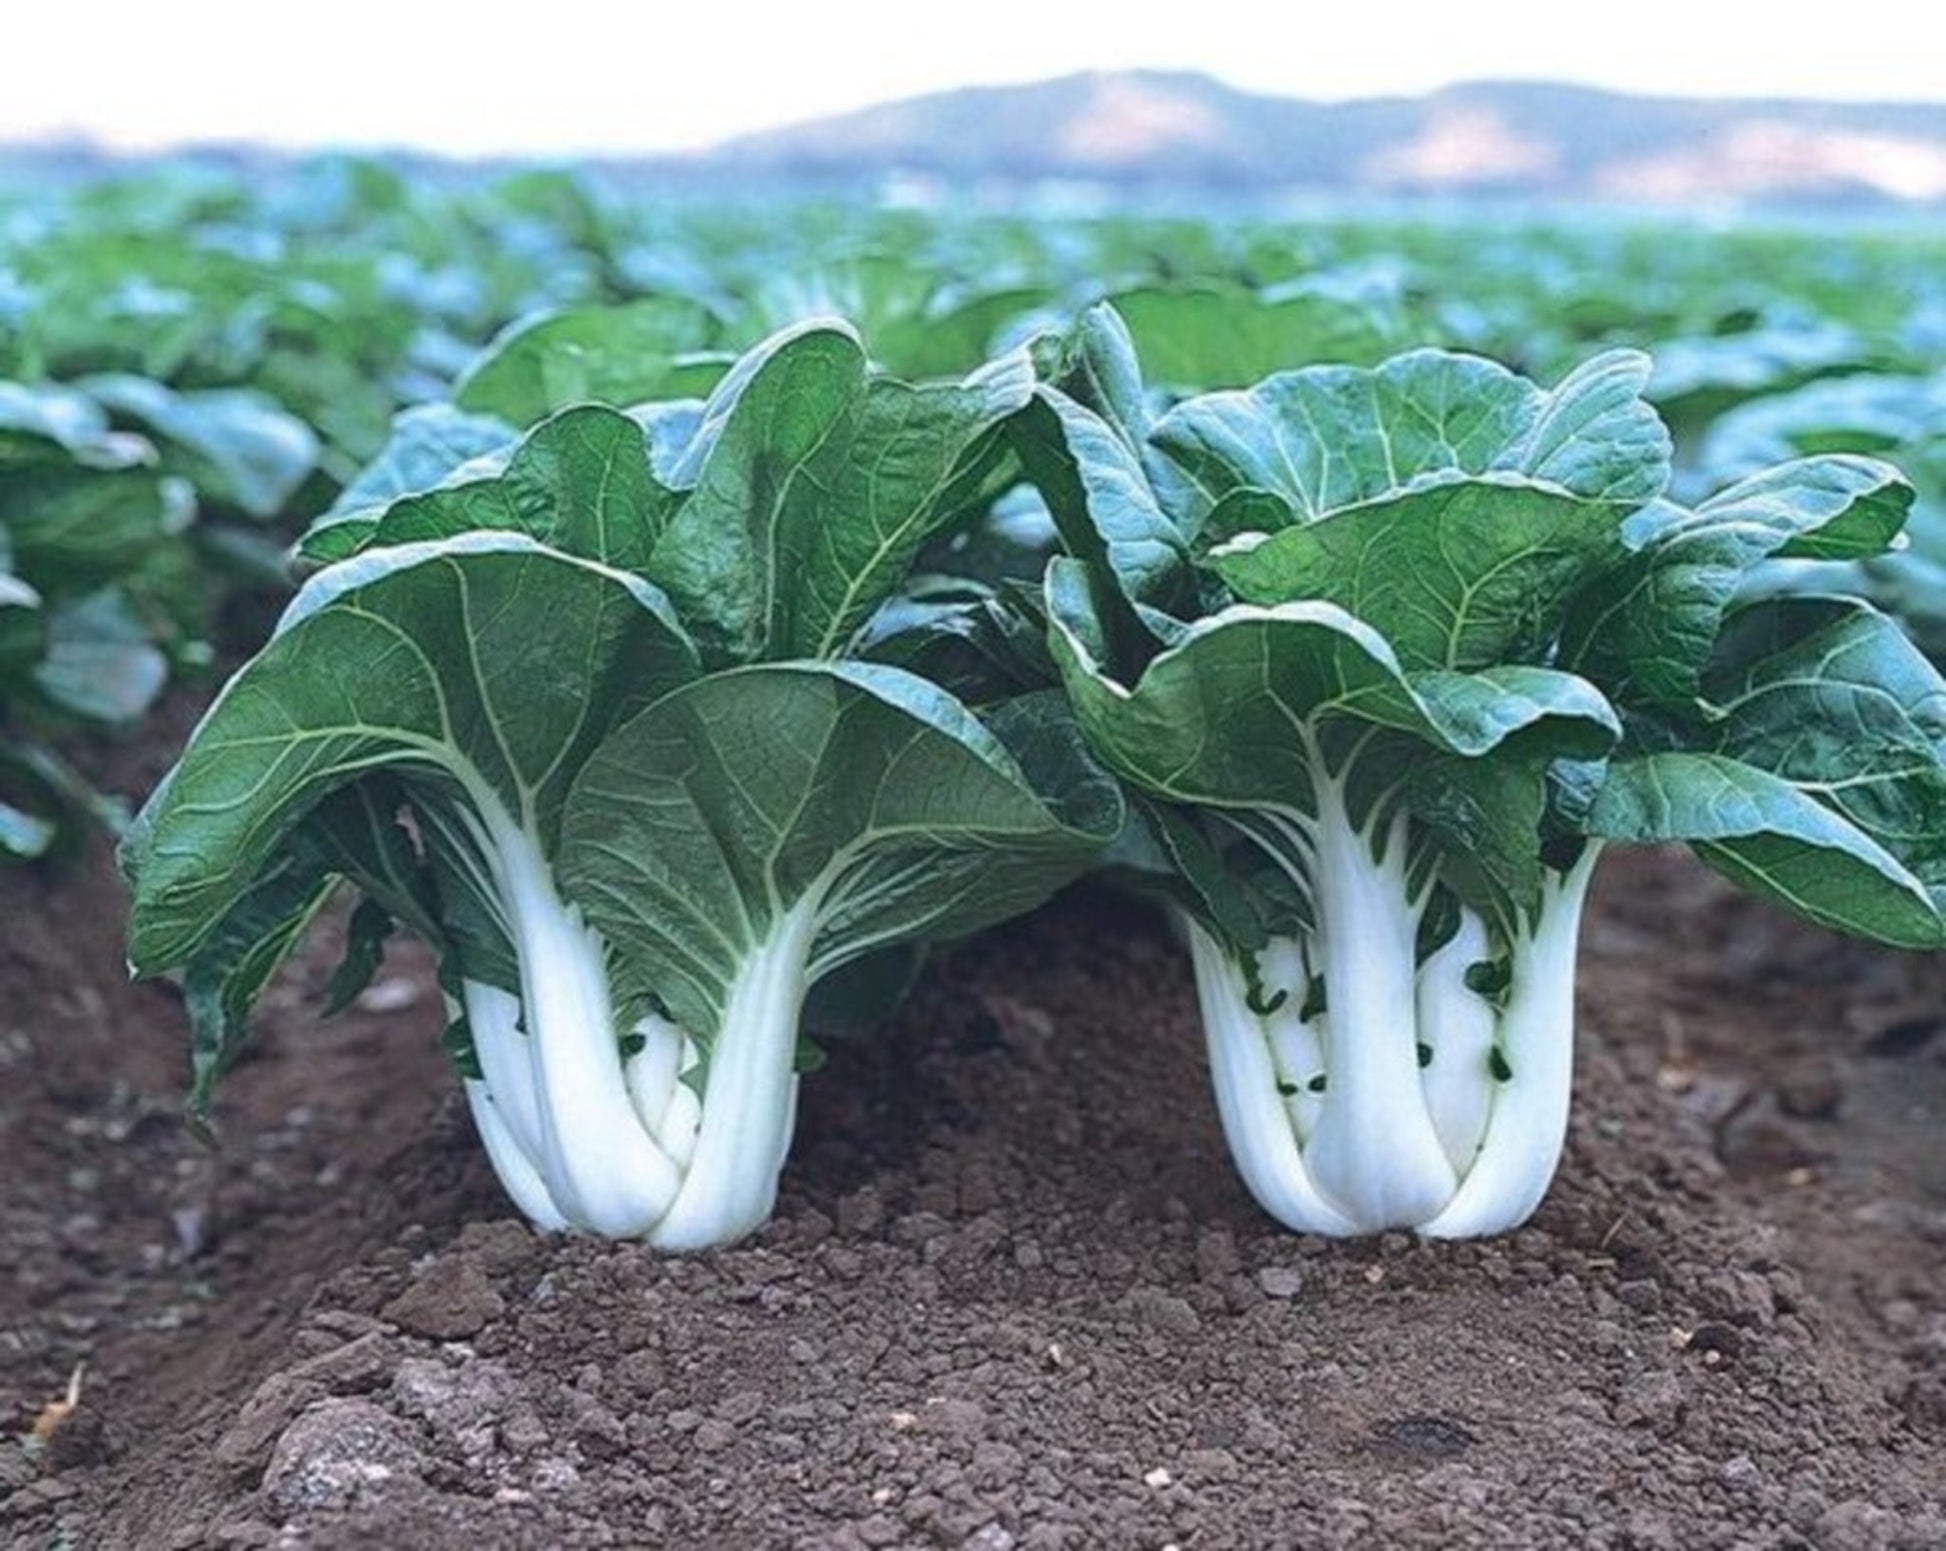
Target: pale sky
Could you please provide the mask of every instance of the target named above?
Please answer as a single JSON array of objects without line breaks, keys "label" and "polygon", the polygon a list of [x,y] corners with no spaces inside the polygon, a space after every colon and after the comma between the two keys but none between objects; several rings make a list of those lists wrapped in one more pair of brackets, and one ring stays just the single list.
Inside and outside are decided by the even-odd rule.
[{"label": "pale sky", "polygon": [[1852,0],[1784,9],[1725,0],[1611,0],[1608,4],[1478,0],[1419,5],[1386,0],[1151,0],[1106,7],[1059,0],[803,0],[768,6],[737,0],[542,0],[527,6],[379,0],[16,0],[7,7],[0,141],[78,132],[117,147],[143,149],[202,140],[239,140],[282,146],[407,146],[454,153],[644,151],[704,146],[737,133],[953,86],[1025,81],[1083,69],[1145,66],[1204,70],[1245,88],[1321,99],[1421,91],[1481,77],[1548,78],[1675,94],[1946,101],[1946,7],[1937,0]]}]

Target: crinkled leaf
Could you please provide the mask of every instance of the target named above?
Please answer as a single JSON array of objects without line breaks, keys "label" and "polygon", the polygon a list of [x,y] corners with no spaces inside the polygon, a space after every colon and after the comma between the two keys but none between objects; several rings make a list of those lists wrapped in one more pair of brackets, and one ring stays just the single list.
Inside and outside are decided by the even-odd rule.
[{"label": "crinkled leaf", "polygon": [[805,328],[758,352],[758,365],[725,389],[726,404],[711,404],[683,462],[694,465],[695,487],[669,524],[647,569],[717,659],[732,662],[838,654],[876,608],[894,593],[926,542],[962,515],[1003,421],[1023,404],[1033,382],[1024,357],[1003,360],[961,383],[915,386],[867,376],[864,349],[851,333],[829,326]]},{"label": "crinkled leaf", "polygon": [[1638,515],[1624,531],[1633,551],[1589,587],[1569,616],[1563,647],[1564,663],[1598,682],[1618,701],[1678,706],[1693,698],[1726,613],[1750,569],[1770,557],[1849,558],[1880,552],[1893,542],[1913,499],[1910,487],[1891,466],[1854,456],[1828,456],[1801,460],[1752,476],[1688,512],[1660,504]]},{"label": "crinkled leaf", "polygon": [[1631,508],[1658,496],[1668,481],[1670,448],[1667,432],[1641,396],[1650,363],[1636,351],[1611,351],[1587,361],[1550,391],[1478,357],[1422,349],[1393,358],[1375,369],[1320,367],[1278,373],[1246,391],[1205,394],[1177,406],[1155,426],[1154,439],[1215,502],[1239,487],[1266,490],[1284,498],[1291,523],[1315,521],[1352,507],[1392,499],[1424,486],[1493,475],[1545,486],[1583,500]]}]

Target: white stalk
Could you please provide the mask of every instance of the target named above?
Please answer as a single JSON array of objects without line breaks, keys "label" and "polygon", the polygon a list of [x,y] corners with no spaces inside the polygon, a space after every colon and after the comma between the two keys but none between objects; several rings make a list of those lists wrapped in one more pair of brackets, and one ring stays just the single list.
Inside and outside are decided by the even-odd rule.
[{"label": "white stalk", "polygon": [[626,1075],[631,1101],[639,1118],[679,1170],[686,1170],[693,1155],[702,1109],[696,1092],[684,1080],[702,1061],[694,1041],[680,1027],[654,1014],[639,1021],[634,1032],[644,1041],[641,1051],[626,1063]]},{"label": "white stalk", "polygon": [[[695,1088],[683,1081],[672,1093],[656,1133],[664,1149],[680,1169],[687,1171],[693,1160],[702,1122],[702,1101]],[[685,1073],[701,1062],[692,1044],[689,1048],[692,1059],[685,1064]]]},{"label": "white stalk", "polygon": [[1500,1016],[1492,1002],[1470,988],[1464,979],[1471,966],[1490,959],[1491,947],[1485,920],[1467,908],[1455,935],[1427,959],[1419,970],[1416,1000],[1419,1033],[1431,1052],[1431,1061],[1421,1072],[1422,1090],[1440,1142],[1456,1170],[1464,1176],[1475,1160],[1485,1133],[1497,1086],[1491,1067],[1491,1055]]},{"label": "white stalk", "polygon": [[[519,1000],[483,982],[465,981],[460,1002],[444,998],[448,1019],[464,1015],[483,1077],[464,1081],[463,1086],[475,1126],[501,1185],[518,1209],[540,1230],[553,1233],[570,1226],[537,1171],[532,1128],[523,1137],[511,1118],[519,1111],[532,1126],[534,1113],[532,1087],[519,1043]],[[502,1084],[496,1092],[492,1072],[498,1067]]]},{"label": "white stalk", "polygon": [[576,1227],[614,1237],[640,1236],[657,1224],[682,1186],[679,1171],[639,1120],[629,1097],[608,986],[603,946],[577,908],[562,901],[534,836],[501,814],[486,820],[486,852],[521,973],[523,1018],[539,1121],[538,1171],[556,1205]]},{"label": "white stalk", "polygon": [[1294,1230],[1346,1237],[1358,1231],[1315,1187],[1279,1085],[1279,1076],[1263,1021],[1248,1007],[1246,981],[1226,950],[1186,916],[1182,922],[1190,946],[1217,1107],[1233,1161],[1252,1196],[1267,1213]]},{"label": "white stalk", "polygon": [[680,1078],[690,1041],[681,1027],[653,1013],[640,1019],[632,1032],[642,1043],[636,1054],[625,1060],[625,1077],[629,1097],[641,1124],[659,1139],[665,1115]]},{"label": "white stalk", "polygon": [[1458,1181],[1421,1094],[1415,1011],[1417,909],[1411,903],[1406,870],[1406,821],[1400,814],[1390,824],[1381,861],[1350,820],[1341,786],[1324,776],[1319,762],[1314,890],[1328,1008],[1325,1094],[1305,1155],[1315,1184],[1361,1234],[1428,1221],[1450,1201]]},{"label": "white stalk", "polygon": [[559,1232],[571,1225],[556,1205],[530,1155],[513,1136],[486,1082],[469,1079],[464,1085],[475,1126],[502,1187],[521,1213],[543,1232]]},{"label": "white stalk", "polygon": [[1301,1016],[1309,989],[1310,975],[1301,940],[1294,938],[1273,938],[1257,958],[1260,980],[1267,995],[1284,994],[1276,1010],[1262,1019],[1285,1105],[1301,1147],[1314,1129],[1323,1097],[1309,1085],[1324,1069],[1324,1036],[1320,1020],[1308,1020]]},{"label": "white stalk", "polygon": [[1580,923],[1600,844],[1591,841],[1567,874],[1549,874],[1539,915],[1513,947],[1512,978],[1499,1041],[1511,1076],[1497,1084],[1484,1144],[1453,1201],[1420,1229],[1428,1237],[1477,1237],[1509,1231],[1524,1222],[1538,1206],[1551,1182],[1565,1139],[1572,1084],[1575,964]]},{"label": "white stalk", "polygon": [[484,1084],[500,1121],[514,1142],[531,1161],[540,1157],[542,1149],[538,1099],[526,1037],[520,1026],[521,1008],[519,998],[491,984],[470,979],[462,982],[463,1007]]},{"label": "white stalk", "polygon": [[797,1029],[817,915],[818,895],[814,889],[776,920],[768,940],[748,955],[727,997],[721,1025],[709,1047],[707,1079],[693,1154],[676,1198],[649,1233],[650,1242],[666,1249],[695,1249],[729,1242],[758,1228],[770,1215],[794,1123],[798,1081],[795,1066]]}]

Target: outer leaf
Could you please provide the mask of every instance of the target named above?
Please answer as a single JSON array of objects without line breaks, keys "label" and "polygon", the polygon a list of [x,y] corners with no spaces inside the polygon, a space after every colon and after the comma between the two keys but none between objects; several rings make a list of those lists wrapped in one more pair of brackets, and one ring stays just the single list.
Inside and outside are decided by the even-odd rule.
[{"label": "outer leaf", "polygon": [[1316,731],[1333,720],[1405,733],[1436,749],[1470,757],[1486,754],[1535,721],[1562,713],[1603,726],[1607,709],[1588,686],[1541,670],[1516,670],[1496,676],[1440,672],[1408,676],[1380,635],[1330,603],[1293,603],[1269,609],[1238,605],[1188,627],[1178,642],[1155,657],[1132,687],[1108,678],[1088,647],[1082,599],[1059,567],[1049,580],[1050,644],[1091,745],[1110,767],[1146,790],[1175,801],[1240,807],[1309,805]]},{"label": "outer leaf", "polygon": [[425,865],[398,818],[405,791],[400,782],[369,776],[326,797],[288,832],[268,866],[207,934],[184,966],[183,984],[192,1033],[191,1117],[202,1120],[216,1081],[232,1066],[251,1038],[250,1013],[265,987],[301,942],[341,878],[365,894],[349,922],[346,958],[327,989],[327,1013],[346,1006],[375,972],[394,920],[403,920],[435,947],[444,941]]},{"label": "outer leaf", "polygon": [[[1408,666],[1470,668],[1541,656],[1552,645],[1567,598],[1617,550],[1621,510],[1515,477],[1497,475],[1429,486],[1271,534],[1239,540],[1214,552],[1211,563],[1223,580],[1246,602],[1269,605],[1308,597],[1333,602],[1381,631]],[[1250,492],[1236,492],[1218,510],[1219,521]]]},{"label": "outer leaf", "polygon": [[1750,477],[1687,513],[1664,505],[1643,513],[1629,525],[1633,553],[1588,591],[1569,619],[1564,645],[1565,663],[1601,683],[1616,700],[1680,706],[1697,694],[1700,677],[1737,589],[1751,568],[1770,557],[1847,558],[1881,552],[1893,542],[1913,499],[1911,489],[1891,466],[1855,456],[1830,456],[1800,460]]},{"label": "outer leaf", "polygon": [[140,974],[182,963],[270,866],[289,830],[326,796],[377,769],[397,769],[434,796],[460,792],[477,808],[494,803],[547,841],[578,764],[615,722],[691,674],[694,657],[658,594],[634,578],[547,550],[518,535],[480,534],[436,544],[377,551],[321,573],[298,594],[270,644],[232,680],[199,725],[182,760],[148,804],[124,846],[123,861],[134,888],[129,957]]},{"label": "outer leaf", "polygon": [[1821,925],[1902,947],[1933,948],[1946,940],[1941,918],[1922,884],[1890,854],[1852,824],[1782,778],[1721,755],[1676,752],[1612,762],[1589,817],[1590,832],[1603,838],[1640,843],[1686,841],[1703,861],[1742,886],[1770,898]]},{"label": "outer leaf", "polygon": [[651,471],[646,433],[630,415],[592,404],[560,411],[534,428],[496,471],[489,459],[460,470],[454,481],[422,494],[403,497],[385,508],[373,526],[367,544],[385,546],[430,541],[476,531],[518,531],[564,553],[637,573],[644,572],[681,498],[658,483]]},{"label": "outer leaf", "polygon": [[1936,891],[1946,890],[1946,682],[1891,620],[1851,600],[1792,598],[1754,605],[1737,616],[1722,642],[1738,659],[1721,650],[1705,685],[1716,712],[1710,727],[1713,749],[1779,776],[1840,812]]},{"label": "outer leaf", "polygon": [[449,404],[427,404],[403,410],[393,421],[390,437],[380,455],[346,487],[327,513],[306,533],[299,546],[300,559],[317,565],[342,559],[361,547],[378,515],[396,498],[433,489],[471,460],[508,449],[518,436],[514,427],[494,416],[468,414]]}]

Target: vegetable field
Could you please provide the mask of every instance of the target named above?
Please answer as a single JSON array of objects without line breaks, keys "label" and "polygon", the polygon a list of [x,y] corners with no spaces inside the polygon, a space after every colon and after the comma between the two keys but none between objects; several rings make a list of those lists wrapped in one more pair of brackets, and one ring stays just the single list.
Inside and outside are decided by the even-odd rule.
[{"label": "vegetable field", "polygon": [[184,169],[0,204],[0,1141],[5,1165],[0,1522],[21,1546],[1934,1546],[1946,1540],[1946,534],[1946,237],[1906,228],[1711,231],[1677,225],[1027,217],[668,202],[545,173],[444,184],[335,160],[253,184]]}]

